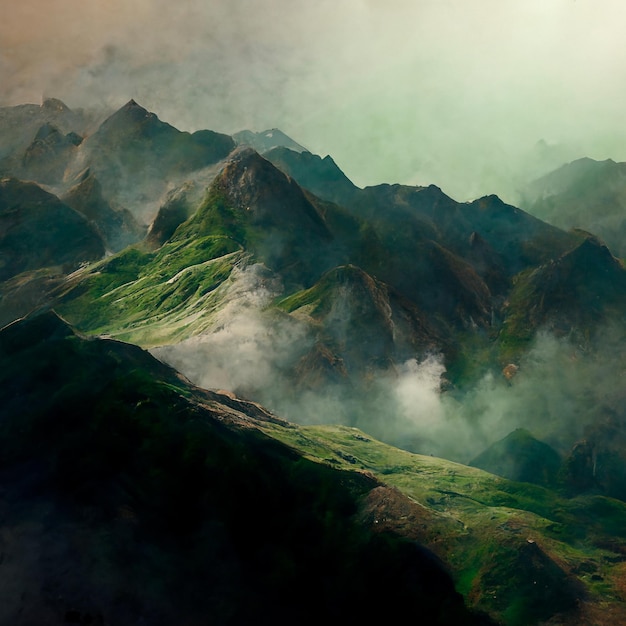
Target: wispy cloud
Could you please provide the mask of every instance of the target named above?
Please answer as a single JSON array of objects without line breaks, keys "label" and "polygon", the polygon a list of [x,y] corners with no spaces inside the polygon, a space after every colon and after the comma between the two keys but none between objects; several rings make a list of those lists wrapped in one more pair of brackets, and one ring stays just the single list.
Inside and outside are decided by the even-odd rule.
[{"label": "wispy cloud", "polygon": [[358,184],[385,182],[435,183],[460,200],[496,191],[515,201],[514,189],[522,179],[579,156],[626,159],[621,103],[626,95],[626,54],[622,34],[626,8],[617,0],[478,0],[474,2],[421,0],[356,0],[308,2],[301,0],[235,0],[228,2],[189,0],[174,3],[157,0],[57,1],[25,0],[5,11],[0,26],[0,78],[3,104],[37,100],[44,94],[65,99],[71,107],[100,103],[117,106],[132,97],[182,129],[211,128],[225,132],[279,126],[318,153],[330,153]]}]

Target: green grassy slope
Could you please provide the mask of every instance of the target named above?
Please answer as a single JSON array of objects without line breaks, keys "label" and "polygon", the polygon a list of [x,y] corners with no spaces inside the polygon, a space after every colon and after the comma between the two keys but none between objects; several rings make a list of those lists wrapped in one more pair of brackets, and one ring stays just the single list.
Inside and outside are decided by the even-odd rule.
[{"label": "green grassy slope", "polygon": [[608,498],[589,496],[567,499],[550,490],[525,483],[516,483],[479,470],[437,458],[417,455],[380,443],[356,429],[336,426],[301,427],[287,430],[267,424],[264,430],[312,458],[319,459],[335,467],[372,474],[411,499],[413,507],[397,502],[393,491],[387,491],[369,512],[381,529],[391,529],[422,542],[440,556],[451,568],[458,588],[475,606],[487,611],[505,624],[524,625],[543,623],[558,614],[557,624],[615,623],[595,620],[600,615],[625,617],[623,578],[626,549],[626,504]]},{"label": "green grassy slope", "polygon": [[210,187],[193,216],[180,225],[166,243],[151,253],[143,247],[129,248],[72,276],[55,305],[62,315],[84,332],[103,333],[148,346],[176,341],[196,334],[209,326],[214,312],[223,302],[224,290],[217,290],[237,264],[263,262],[287,284],[297,288],[308,285],[343,256],[343,251],[335,246],[324,217],[296,184],[255,153],[245,150],[235,156]]},{"label": "green grassy slope", "polygon": [[243,259],[244,254],[233,240],[222,236],[207,236],[188,241],[167,243],[155,253],[145,252],[138,248],[129,248],[76,274],[63,286],[56,307],[59,312],[84,332],[109,335],[147,347],[155,344],[176,341],[199,332],[209,324],[212,314],[221,302],[220,294],[215,292],[229,276],[234,266]]}]

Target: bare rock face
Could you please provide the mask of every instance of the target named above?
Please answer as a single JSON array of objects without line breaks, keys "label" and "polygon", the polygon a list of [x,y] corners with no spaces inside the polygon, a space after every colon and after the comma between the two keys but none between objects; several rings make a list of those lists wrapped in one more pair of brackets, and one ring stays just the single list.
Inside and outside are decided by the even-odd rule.
[{"label": "bare rock face", "polygon": [[509,363],[503,368],[502,373],[506,380],[511,381],[517,374],[519,370],[519,366],[513,363]]}]

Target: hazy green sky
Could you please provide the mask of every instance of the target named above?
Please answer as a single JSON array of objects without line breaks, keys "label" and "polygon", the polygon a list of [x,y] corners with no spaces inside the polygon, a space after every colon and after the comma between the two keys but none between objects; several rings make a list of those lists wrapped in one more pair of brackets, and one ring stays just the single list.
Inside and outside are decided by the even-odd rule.
[{"label": "hazy green sky", "polygon": [[170,123],[188,131],[204,127],[231,133],[244,128],[258,130],[278,126],[316,154],[330,154],[359,186],[381,182],[434,183],[459,200],[494,192],[515,201],[513,191],[520,181],[580,155],[626,161],[626,133],[623,110],[626,99],[626,4],[621,0],[279,0],[22,0],[0,0],[0,105],[40,101],[43,95],[62,98],[70,107],[104,104],[117,107],[132,97]]}]

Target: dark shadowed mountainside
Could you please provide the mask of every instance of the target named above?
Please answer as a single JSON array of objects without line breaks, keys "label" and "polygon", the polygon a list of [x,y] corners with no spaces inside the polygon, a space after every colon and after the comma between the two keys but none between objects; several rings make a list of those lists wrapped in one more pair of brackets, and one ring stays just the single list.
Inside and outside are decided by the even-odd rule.
[{"label": "dark shadowed mountainside", "polygon": [[23,272],[51,266],[61,266],[64,271],[71,271],[80,264],[101,258],[105,252],[102,239],[83,216],[62,202],[55,196],[45,191],[33,183],[25,183],[15,179],[0,179],[0,248],[2,252],[0,259],[0,280],[4,281]]},{"label": "dark shadowed mountainside", "polygon": [[295,151],[286,147],[277,147],[265,153],[264,156],[277,167],[297,180],[299,184],[321,198],[343,204],[348,204],[359,190],[340,169],[329,155],[323,158],[305,151]]},{"label": "dark shadowed mountainside", "polygon": [[506,314],[501,334],[501,341],[505,352],[517,350],[524,347],[540,328],[547,329],[559,336],[574,336],[581,345],[587,345],[597,329],[620,320],[626,303],[626,270],[602,242],[591,236],[586,236],[576,247],[559,257],[537,267],[521,273],[517,276],[505,309]]},{"label": "dark shadowed mountainside", "polygon": [[517,429],[506,437],[495,443],[471,461],[469,465],[512,480],[532,483],[547,486],[556,484],[561,466],[561,459],[558,453],[547,444],[536,439],[527,430]]},{"label": "dark shadowed mountainside", "polygon": [[357,517],[378,483],[371,475],[342,471],[310,460],[263,434],[258,427],[267,422],[286,429],[291,426],[255,405],[193,387],[178,374],[135,346],[111,341],[83,339],[52,312],[11,324],[0,332],[0,461],[3,569],[0,621],[17,625],[38,623],[129,624],[294,624],[371,622],[371,617],[392,610],[432,624],[487,624],[491,622],[470,613],[434,554],[392,533],[375,533]]},{"label": "dark shadowed mountainside", "polygon": [[401,363],[415,355],[438,350],[445,346],[445,340],[430,323],[427,316],[410,301],[402,297],[388,286],[373,278],[357,267],[349,265],[335,268],[327,273],[310,289],[297,293],[279,302],[278,307],[310,325],[312,334],[317,330],[315,343],[311,353],[304,357],[299,369],[299,375],[305,384],[311,385],[316,376],[311,376],[310,369],[321,371],[318,359],[331,360],[349,375],[359,374],[354,378],[370,376],[385,371],[395,363]]},{"label": "dark shadowed mountainside", "polygon": [[524,268],[548,258],[557,250],[565,250],[572,242],[568,235],[521,210],[503,202],[496,196],[487,196],[469,203],[457,203],[434,185],[419,187],[386,184],[360,189],[354,186],[328,156],[324,159],[307,153],[298,153],[284,149],[278,149],[267,154],[267,158],[319,197],[342,204],[360,216],[390,230],[401,223],[404,229],[410,228],[413,238],[427,237],[436,240],[456,254],[466,258],[472,246],[471,236],[476,233],[496,253],[503,256],[509,277]]}]

